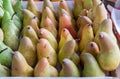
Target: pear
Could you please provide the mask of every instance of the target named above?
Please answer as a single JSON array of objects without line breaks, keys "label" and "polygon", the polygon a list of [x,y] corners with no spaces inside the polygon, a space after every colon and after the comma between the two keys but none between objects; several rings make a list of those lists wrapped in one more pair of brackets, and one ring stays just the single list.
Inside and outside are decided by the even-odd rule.
[{"label": "pear", "polygon": [[116,38],[113,32],[113,27],[111,19],[105,19],[105,21],[104,19],[100,25],[99,24],[98,31],[96,33],[94,41],[95,40],[98,44],[97,39],[98,41],[97,36],[100,32],[106,32],[107,33],[117,42]]},{"label": "pear", "polygon": [[12,63],[12,49],[7,46],[1,41],[0,42],[0,63],[5,66],[10,67]]},{"label": "pear", "polygon": [[100,15],[98,16],[94,15],[96,16],[94,19],[93,23],[93,27],[94,33],[96,33],[98,29],[99,25],[100,24],[101,24],[103,20],[107,19],[107,11],[103,3],[101,2],[96,8],[95,14]]},{"label": "pear", "polygon": [[20,40],[20,44],[18,50],[24,57],[29,65],[33,67],[36,65],[37,59],[37,55],[35,47],[32,42],[30,38],[25,36]]},{"label": "pear", "polygon": [[33,26],[27,25],[29,26],[24,27],[22,31],[22,35],[25,36],[29,37],[31,40],[34,46],[36,47],[38,41],[38,37],[35,31],[32,27]]},{"label": "pear", "polygon": [[0,27],[0,40],[3,41],[4,39],[4,34],[2,29]]},{"label": "pear", "polygon": [[93,55],[90,55],[92,54],[85,52],[87,53],[82,53],[80,56],[82,63],[83,61],[84,67],[82,72],[82,76],[85,77],[105,77],[105,73],[102,71],[97,62]]},{"label": "pear", "polygon": [[86,24],[83,28],[80,41],[79,45],[80,49],[80,51],[83,51],[85,47],[89,42],[93,41],[94,37],[92,26],[90,24]]},{"label": "pear", "polygon": [[76,32],[71,21],[71,20],[68,15],[64,14],[62,14],[59,18],[59,36],[61,34],[61,30],[64,28],[67,28],[73,37],[74,38],[76,38]]},{"label": "pear", "polygon": [[32,17],[34,18],[31,18],[28,24],[29,25],[33,28],[37,35],[37,37],[39,33],[37,32],[39,32],[39,28],[37,22],[36,17]]},{"label": "pear", "polygon": [[17,50],[19,43],[19,37],[18,39],[19,34],[19,30],[15,25],[13,21],[13,19],[12,21],[10,15],[6,10],[2,19],[2,29],[4,33],[4,43],[12,49],[15,50]]},{"label": "pear", "polygon": [[7,67],[0,64],[0,77],[6,77],[10,76],[10,71]]},{"label": "pear", "polygon": [[37,18],[40,19],[40,12],[37,6],[38,5],[36,5],[34,0],[28,0],[27,9],[34,13]]},{"label": "pear", "polygon": [[93,8],[93,0],[83,0],[83,5],[84,9],[88,9],[88,10],[92,8]]},{"label": "pear", "polygon": [[69,7],[66,1],[67,0],[60,0],[59,7],[60,8],[65,9],[70,15],[72,19],[73,17],[73,16],[72,12]]},{"label": "pear", "polygon": [[92,20],[88,17],[86,16],[79,16],[77,20],[77,26],[79,29],[79,31],[82,31],[83,27],[87,24],[92,24]]},{"label": "pear", "polygon": [[14,12],[11,2],[11,0],[3,0],[3,8],[10,13],[11,17],[14,13]]},{"label": "pear", "polygon": [[46,7],[49,7],[56,17],[56,12],[52,3],[50,0],[44,0],[43,5],[42,13],[43,11]]},{"label": "pear", "polygon": [[76,19],[78,18],[76,17],[78,17],[80,13],[83,8],[83,0],[75,0],[74,2],[74,6],[73,13]]},{"label": "pear", "polygon": [[17,14],[16,14],[20,19],[21,21],[23,17],[22,10],[21,12],[22,8],[22,0],[18,0],[14,5],[13,8],[16,13],[17,11]]},{"label": "pear", "polygon": [[54,49],[56,52],[58,47],[58,46],[56,38],[55,38],[51,32],[44,28],[41,28],[39,32],[39,36],[40,38],[44,38],[48,40],[51,45]]},{"label": "pear", "polygon": [[11,1],[12,0],[4,0],[3,2],[3,6],[4,10],[8,11],[11,17],[14,15],[13,20],[13,21],[18,29],[21,29],[21,22],[19,18],[15,15],[13,14],[15,13],[12,6]]},{"label": "pear", "polygon": [[13,55],[12,66],[12,71],[11,72],[12,76],[33,76],[33,68],[30,66],[28,64],[24,57],[19,51],[15,51],[14,53],[13,51]]},{"label": "pear", "polygon": [[68,12],[67,10],[61,8],[60,7],[58,11],[59,13],[59,19],[61,15],[62,16],[64,14],[68,15],[71,20],[73,28],[76,29],[76,24],[74,18],[72,17],[71,16]]},{"label": "pear", "polygon": [[97,55],[98,55],[100,50],[97,44],[98,43],[93,42],[89,42],[85,47],[83,51],[81,52],[83,53],[87,53],[85,52],[90,53],[94,56],[97,57]]},{"label": "pear", "polygon": [[50,8],[46,6],[43,11],[42,16],[40,27],[44,27],[45,26],[44,21],[45,18],[48,17],[50,18],[53,23],[55,27],[56,28],[57,28],[57,24],[58,24],[55,18],[54,14]]},{"label": "pear", "polygon": [[60,63],[62,63],[62,61],[66,58],[68,58],[71,59],[77,66],[78,64],[80,60],[80,59],[76,52],[75,53],[75,48],[77,44],[75,40],[71,40],[67,42],[66,42],[61,49],[58,54],[58,58]]},{"label": "pear", "polygon": [[37,44],[37,52],[38,60],[40,60],[45,57],[49,58],[48,59],[48,62],[51,64],[49,65],[56,66],[57,60],[57,56],[56,52],[52,47],[47,39],[42,38],[38,41],[40,42]]},{"label": "pear", "polygon": [[43,58],[40,60],[39,61],[36,66],[34,70],[34,76],[37,77],[57,77],[58,76],[58,72],[56,68],[50,65],[47,59],[48,58]]},{"label": "pear", "polygon": [[79,77],[80,75],[79,69],[77,67],[70,59],[66,58],[62,61],[62,68],[60,72],[59,76],[64,77]]},{"label": "pear", "polygon": [[99,53],[97,59],[102,69],[103,69],[107,71],[111,71],[115,70],[118,66],[120,62],[120,52],[119,54],[120,51],[118,46],[116,42],[112,39],[110,35],[105,32],[101,32],[97,35],[98,41],[98,43],[100,47],[100,55]]},{"label": "pear", "polygon": [[56,39],[57,37],[57,30],[54,25],[52,21],[49,17],[47,17],[44,19],[44,23],[45,27],[44,28],[51,32],[54,36]]},{"label": "pear", "polygon": [[[22,12],[23,10],[23,18],[24,16],[23,21],[23,27],[27,26],[31,18],[35,17],[35,14],[31,12],[31,11],[27,9],[23,9]],[[39,24],[39,19],[37,18],[36,18],[38,26]]]},{"label": "pear", "polygon": [[64,28],[63,28],[61,32],[59,44],[59,50],[62,48],[65,43],[71,40],[73,40],[73,38],[68,29]]}]

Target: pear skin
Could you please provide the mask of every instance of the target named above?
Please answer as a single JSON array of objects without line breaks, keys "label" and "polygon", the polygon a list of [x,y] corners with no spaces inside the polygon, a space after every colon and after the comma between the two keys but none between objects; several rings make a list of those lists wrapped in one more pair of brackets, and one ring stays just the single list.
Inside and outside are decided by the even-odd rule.
[{"label": "pear skin", "polygon": [[74,62],[69,59],[65,58],[62,62],[62,68],[60,72],[59,76],[64,77],[79,77],[80,75],[79,68],[78,70],[77,66],[73,63]]},{"label": "pear skin", "polygon": [[83,28],[80,41],[79,45],[80,49],[80,51],[83,51],[85,47],[89,42],[93,41],[94,37],[92,26],[90,24],[86,24]]},{"label": "pear skin", "polygon": [[92,8],[93,8],[93,0],[88,0],[90,1],[86,0],[83,0],[83,5],[84,9],[88,9],[88,10]]},{"label": "pear skin", "polygon": [[71,40],[67,42],[66,42],[61,49],[60,51],[59,49],[58,58],[60,63],[63,63],[61,62],[65,59],[63,58],[68,58],[72,60],[77,66],[78,64],[80,60],[80,59],[76,52],[75,53],[76,41],[75,40]]},{"label": "pear skin", "polygon": [[[23,9],[22,11],[23,13],[23,18],[24,16],[23,21],[23,27],[27,26],[31,18],[35,17],[35,14],[31,12],[31,11],[27,9]],[[39,24],[40,23],[38,18],[36,18],[37,22],[38,26]]]},{"label": "pear skin", "polygon": [[37,22],[36,17],[34,17],[31,19],[30,20],[28,24],[29,25],[34,29],[38,37],[39,28]]},{"label": "pear skin", "polygon": [[0,40],[3,41],[4,39],[4,34],[2,29],[0,27]]},{"label": "pear skin", "polygon": [[107,19],[107,11],[103,3],[101,2],[96,8],[95,14],[99,15],[100,16],[96,16],[94,19],[93,23],[93,27],[94,33],[96,33],[99,27],[99,24],[101,24],[103,20]]},{"label": "pear skin", "polygon": [[50,65],[55,66],[56,66],[57,60],[57,53],[56,52],[52,47],[47,39],[41,38],[38,43],[37,46],[37,52],[38,60],[40,60],[45,57],[48,58],[48,61]]},{"label": "pear skin", "polygon": [[67,0],[60,0],[59,7],[60,8],[65,9],[70,15],[72,19],[73,17],[73,16],[72,12],[69,7],[66,1]]},{"label": "pear skin", "polygon": [[84,67],[84,68],[82,72],[82,76],[85,77],[105,77],[105,74],[100,67],[97,62],[93,55],[89,53],[82,53],[80,56],[82,63],[83,61]]},{"label": "pear skin", "polygon": [[74,4],[74,8],[73,13],[75,18],[77,19],[77,17],[78,17],[80,13],[83,8],[83,0],[75,0]]},{"label": "pear skin", "polygon": [[19,34],[19,30],[14,23],[12,19],[11,21],[11,17],[8,11],[5,11],[4,15],[2,19],[2,27],[1,27],[3,31],[4,35],[4,43],[11,48],[11,49],[16,50],[18,49],[19,41],[19,37],[18,39]]},{"label": "pear skin", "polygon": [[113,25],[111,19],[107,19],[103,20],[101,24],[99,26],[98,30],[95,35],[95,39],[94,39],[96,42],[97,44],[98,42],[97,43],[98,38],[97,40],[97,35],[101,32],[105,32],[109,34],[111,36],[112,36],[113,39],[117,42],[116,38],[113,32]]},{"label": "pear skin", "polygon": [[56,17],[56,12],[52,3],[50,0],[44,0],[43,5],[43,7],[42,11],[47,7],[49,7]]},{"label": "pear skin", "polygon": [[9,77],[10,75],[10,71],[8,67],[7,69],[7,67],[0,64],[0,77]]},{"label": "pear skin", "polygon": [[100,54],[98,54],[97,58],[98,62],[103,70],[109,71],[113,71],[114,70],[119,66],[120,60],[120,52],[119,54],[120,51],[118,46],[116,42],[112,39],[110,35],[105,32],[101,32],[97,35],[98,41],[98,42],[100,49]]},{"label": "pear skin", "polygon": [[12,66],[12,71],[11,72],[12,76],[27,76],[25,77],[29,76],[33,76],[33,68],[30,66],[28,64],[24,57],[19,51],[15,51],[14,53],[13,51],[13,55]]},{"label": "pear skin", "polygon": [[20,44],[18,50],[24,57],[29,65],[33,67],[36,65],[37,59],[37,55],[36,50],[30,38],[25,36],[20,40]]},{"label": "pear skin", "polygon": [[56,39],[51,32],[44,28],[41,28],[39,32],[39,36],[40,38],[44,38],[48,40],[51,45],[54,49],[56,52],[58,48],[58,44]]},{"label": "pear skin", "polygon": [[56,28],[57,28],[57,24],[58,24],[55,18],[54,14],[49,7],[45,7],[44,11],[43,9],[42,17],[40,25],[40,27],[44,27],[45,23],[44,25],[44,19],[47,17],[49,17],[53,23],[55,27]]},{"label": "pear skin", "polygon": [[34,13],[37,18],[40,19],[40,12],[37,6],[38,5],[36,5],[34,0],[28,0],[27,9]]},{"label": "pear skin", "polygon": [[34,76],[37,77],[57,77],[58,76],[58,72],[57,69],[50,65],[47,59],[48,58],[43,58],[40,60],[39,61],[36,66],[34,70]]},{"label": "pear skin", "polygon": [[61,32],[59,44],[59,50],[62,48],[65,43],[71,40],[73,40],[73,38],[68,29],[64,28],[63,28]]},{"label": "pear skin", "polygon": [[36,47],[38,41],[38,37],[34,29],[29,25],[25,27],[24,27],[22,31],[22,35],[25,36],[29,37],[31,40],[34,46]]},{"label": "pear skin", "polygon": [[87,53],[85,52],[89,53],[93,54],[92,55],[96,57],[99,53],[100,50],[97,44],[98,43],[93,42],[89,42],[85,47],[83,51],[81,52],[83,53]]},{"label": "pear skin", "polygon": [[79,15],[80,16],[87,16],[88,12],[88,10],[87,9],[83,9],[83,11],[82,9]]},{"label": "pear skin", "polygon": [[45,27],[44,28],[51,32],[54,36],[56,39],[57,37],[57,30],[54,25],[52,21],[49,17],[47,17],[44,19],[44,23]]},{"label": "pear skin", "polygon": [[72,24],[71,20],[68,15],[64,14],[62,14],[59,18],[59,36],[61,34],[61,30],[64,28],[67,28],[73,37],[74,38],[76,38],[76,32]]}]

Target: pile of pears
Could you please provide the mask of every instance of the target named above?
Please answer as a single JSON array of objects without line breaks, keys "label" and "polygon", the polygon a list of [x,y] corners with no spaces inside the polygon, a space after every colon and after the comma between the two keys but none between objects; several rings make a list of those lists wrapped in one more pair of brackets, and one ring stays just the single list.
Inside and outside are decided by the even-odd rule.
[{"label": "pile of pears", "polygon": [[[66,0],[62,0],[58,1],[58,5],[56,6],[49,0],[43,0],[42,11],[41,13],[39,9],[34,0],[28,0],[26,8],[23,9],[23,4],[22,0],[0,0],[0,76],[5,77],[15,76],[20,77],[20,76],[27,77],[100,77],[111,76],[105,73],[108,73],[117,69],[119,65],[120,61],[120,51],[117,42],[117,40],[113,32],[113,27],[112,22],[108,15],[106,8],[101,0],[73,0],[73,8],[71,9]],[[56,11],[55,7],[59,7]]]}]

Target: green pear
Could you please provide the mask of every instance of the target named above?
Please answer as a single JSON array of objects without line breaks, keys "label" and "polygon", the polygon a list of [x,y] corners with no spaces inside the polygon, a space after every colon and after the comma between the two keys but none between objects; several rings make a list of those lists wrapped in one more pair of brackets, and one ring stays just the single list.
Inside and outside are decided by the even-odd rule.
[{"label": "green pear", "polygon": [[58,45],[56,38],[55,38],[51,32],[44,28],[41,28],[39,32],[39,36],[40,38],[44,38],[48,40],[51,45],[54,49],[56,51],[57,51]]},{"label": "green pear", "polygon": [[22,0],[18,0],[14,5],[13,8],[16,13],[17,11],[17,14],[16,14],[20,19],[21,21],[23,17],[22,10],[21,12],[22,8]]},{"label": "green pear", "polygon": [[0,23],[1,25],[2,18],[4,14],[4,11],[1,4],[0,3],[1,8],[0,6]]},{"label": "green pear", "polygon": [[17,50],[19,43],[19,37],[18,39],[19,34],[19,30],[15,25],[13,21],[13,19],[12,21],[10,15],[6,10],[2,19],[2,27],[1,27],[4,33],[4,43],[12,49],[15,50]]},{"label": "green pear", "polygon": [[12,49],[7,46],[1,41],[0,42],[0,63],[5,66],[10,67],[12,63]]},{"label": "green pear", "polygon": [[96,57],[99,53],[100,50],[96,42],[89,42],[85,47],[83,51],[81,52],[83,53],[87,53],[85,52],[90,53],[92,54],[92,55]]},{"label": "green pear", "polygon": [[66,42],[61,49],[58,54],[58,58],[60,63],[63,63],[61,62],[65,59],[63,58],[68,58],[72,60],[77,66],[78,64],[80,60],[80,59],[76,52],[75,53],[75,48],[77,44],[75,40],[71,40],[67,42]]},{"label": "green pear", "polygon": [[63,28],[61,32],[59,44],[59,50],[61,50],[61,49],[65,43],[71,40],[73,40],[73,38],[68,29],[64,28]]},{"label": "green pear", "polygon": [[83,0],[75,0],[74,2],[74,6],[73,13],[75,18],[77,19],[77,17],[78,17],[80,13],[83,8]]},{"label": "green pear", "polygon": [[99,47],[100,47],[100,52],[97,57],[97,59],[102,69],[106,70],[107,71],[112,71],[116,69],[119,65],[120,61],[120,52],[119,48],[117,44],[112,38],[110,35],[105,32],[101,32],[97,35]]},{"label": "green pear", "polygon": [[83,51],[85,47],[89,42],[93,41],[94,37],[92,26],[89,24],[88,24],[84,26],[82,32],[79,45],[80,49],[80,51]]},{"label": "green pear", "polygon": [[14,15],[13,20],[14,23],[18,29],[21,29],[21,20],[15,15],[13,14],[15,13],[12,6],[11,1],[12,0],[3,0],[3,6],[4,10],[8,11],[11,17]]},{"label": "green pear", "polygon": [[56,52],[52,47],[47,39],[41,38],[38,43],[37,46],[37,52],[38,60],[40,60],[45,57],[48,58],[48,61],[50,65],[55,66],[56,66],[57,60],[57,53]]},{"label": "green pear", "polygon": [[9,77],[10,75],[10,71],[7,67],[0,64],[0,77]]},{"label": "green pear", "polygon": [[34,76],[37,77],[57,77],[58,76],[58,72],[56,68],[50,65],[47,59],[48,58],[43,58],[40,60],[39,61],[36,66],[34,70]]},{"label": "green pear", "polygon": [[[22,12],[23,10],[23,18],[24,16],[23,21],[23,27],[27,26],[31,18],[35,17],[35,14],[31,12],[31,11],[27,9],[23,9]],[[36,18],[38,26],[39,24],[39,19],[37,18]]]},{"label": "green pear", "polygon": [[3,41],[4,39],[4,34],[2,29],[0,27],[0,40]]},{"label": "green pear", "polygon": [[33,67],[36,65],[37,59],[37,55],[35,47],[32,42],[30,38],[25,36],[20,40],[20,44],[18,50],[21,54],[22,52],[22,54],[25,58],[28,64]]},{"label": "green pear", "polygon": [[84,9],[88,9],[88,10],[92,8],[93,8],[93,0],[83,0],[83,5]]},{"label": "green pear", "polygon": [[34,13],[37,18],[40,19],[40,12],[37,6],[38,5],[36,5],[34,0],[28,0],[27,9]]},{"label": "green pear", "polygon": [[49,17],[46,17],[44,20],[44,26],[45,24],[44,28],[51,32],[54,36],[56,39],[57,37],[57,30],[54,25],[52,21]]},{"label": "green pear", "polygon": [[28,25],[27,26],[23,28],[22,33],[23,36],[26,36],[30,38],[34,46],[36,47],[38,41],[38,37],[35,31],[32,27],[33,26]]},{"label": "green pear", "polygon": [[60,72],[59,76],[64,77],[79,77],[80,75],[79,69],[77,67],[73,62],[74,61],[69,60],[71,59],[65,58],[62,62],[62,68]]},{"label": "green pear", "polygon": [[13,51],[13,56],[12,65],[11,69],[12,67],[11,72],[12,76],[33,76],[33,68],[30,66],[28,64],[24,57],[19,51],[15,51],[14,53]]},{"label": "green pear", "polygon": [[84,67],[82,72],[82,76],[85,77],[105,77],[105,73],[102,71],[97,62],[93,55],[90,55],[92,54],[85,52],[87,53],[82,53],[80,56],[82,63],[83,61]]}]

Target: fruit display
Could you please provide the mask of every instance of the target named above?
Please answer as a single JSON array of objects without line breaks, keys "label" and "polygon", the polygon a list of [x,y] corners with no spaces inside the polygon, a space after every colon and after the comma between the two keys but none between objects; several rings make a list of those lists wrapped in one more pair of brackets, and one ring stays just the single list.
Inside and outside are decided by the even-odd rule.
[{"label": "fruit display", "polygon": [[[120,61],[120,50],[118,45],[117,40],[114,34],[112,26],[113,26],[112,21],[108,16],[108,13],[103,2],[100,0],[73,0],[73,5],[72,10],[68,4],[67,0],[59,0],[58,5],[54,6],[52,1],[58,1],[56,0],[44,0],[40,12],[40,10],[35,1],[39,0],[27,0],[26,8],[23,8],[23,0],[0,0],[0,37],[0,76],[3,77],[101,77],[112,76],[110,73],[118,68]],[[56,11],[55,7],[59,8]]]}]

